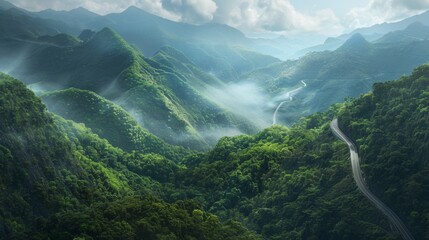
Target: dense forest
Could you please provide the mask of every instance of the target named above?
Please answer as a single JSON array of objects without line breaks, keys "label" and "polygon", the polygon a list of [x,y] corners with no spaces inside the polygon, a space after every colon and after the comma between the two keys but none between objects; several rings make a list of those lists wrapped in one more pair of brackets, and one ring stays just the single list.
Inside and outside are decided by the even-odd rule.
[{"label": "dense forest", "polygon": [[133,239],[144,237],[152,239],[259,239],[259,237],[245,228],[238,221],[221,222],[219,218],[204,211],[199,203],[191,200],[186,200],[167,203],[160,198],[164,196],[162,182],[167,182],[178,167],[175,163],[160,155],[135,152],[128,153],[111,145],[107,140],[101,139],[82,124],[77,124],[47,112],[45,107],[37,97],[20,82],[6,75],[0,75],[0,112],[2,119],[0,126],[0,161],[2,172],[0,179],[0,235],[2,239]]},{"label": "dense forest", "polygon": [[[386,219],[356,188],[351,173],[347,146],[335,138],[328,126],[333,117],[339,117],[340,126],[359,146],[366,181],[372,191],[393,209],[410,229],[416,239],[429,239],[429,168],[427,156],[429,156],[429,64],[415,69],[411,75],[395,81],[374,84],[373,91],[353,100],[331,106],[328,110],[302,119],[291,128],[275,125],[257,134],[222,138],[213,149],[206,153],[200,153],[168,145],[138,128],[128,116],[106,100],[85,92],[70,90],[43,96],[54,99],[59,94],[69,97],[79,94],[81,102],[87,97],[93,105],[109,106],[103,114],[121,116],[124,126],[115,127],[118,132],[130,129],[162,144],[165,150],[157,152],[151,150],[150,140],[147,148],[139,146],[128,137],[129,149],[114,142],[114,136],[103,132],[103,126],[88,122],[88,126],[71,121],[47,111],[41,100],[17,80],[1,74],[0,87],[0,163],[2,171],[0,178],[0,236],[6,239],[140,239],[144,237],[151,239],[399,239],[398,233],[392,229]],[[74,117],[82,119],[91,116],[83,113]],[[105,124],[117,124],[122,121],[112,121]]]},{"label": "dense forest", "polygon": [[185,189],[197,199],[202,199],[207,209],[226,219],[231,217],[239,219],[268,239],[395,239],[399,236],[393,231],[383,215],[356,189],[352,178],[347,146],[333,136],[328,123],[337,115],[342,128],[359,146],[367,183],[372,190],[395,211],[402,217],[417,239],[428,239],[429,180],[428,169],[429,83],[429,65],[424,65],[414,70],[412,75],[395,81],[375,84],[373,92],[366,94],[355,100],[332,106],[329,110],[303,119],[292,128],[277,126],[269,128],[254,136],[243,136],[232,138],[223,138],[211,152],[201,156],[188,158],[185,162],[187,168],[181,171],[179,177]]}]

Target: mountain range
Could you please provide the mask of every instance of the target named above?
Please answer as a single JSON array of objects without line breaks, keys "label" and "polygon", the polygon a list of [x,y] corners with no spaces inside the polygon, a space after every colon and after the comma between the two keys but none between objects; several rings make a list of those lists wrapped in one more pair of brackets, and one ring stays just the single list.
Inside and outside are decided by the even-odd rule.
[{"label": "mountain range", "polygon": [[30,12],[0,0],[0,73],[0,129],[0,239],[309,239],[400,239],[399,234],[380,211],[358,191],[351,172],[349,148],[330,131],[331,119],[338,119],[340,129],[357,145],[364,182],[375,195],[395,212],[416,239],[429,239],[429,169],[428,165],[429,147],[429,32],[425,13],[397,23],[378,25],[325,41],[332,46],[339,45],[329,51],[314,51],[294,60],[283,61],[267,54],[278,48],[288,51],[282,39],[251,39],[232,27],[219,24],[194,25],[166,20],[133,6],[122,12],[102,16],[81,8],[68,11],[45,10],[40,12]]},{"label": "mountain range", "polygon": [[330,37],[322,44],[315,46],[303,49],[297,52],[294,56],[295,58],[303,56],[307,53],[317,51],[334,50],[341,46],[345,41],[353,35],[358,33],[365,37],[369,42],[377,41],[385,35],[397,31],[401,31],[405,29],[409,26],[418,23],[429,26],[429,10],[417,15],[413,16],[400,21],[388,23],[377,24],[369,27],[356,29],[349,33],[343,34],[339,36],[335,37]]},{"label": "mountain range", "polygon": [[350,172],[347,147],[334,137],[328,126],[333,116],[338,116],[343,130],[358,142],[363,161],[362,168],[371,189],[399,215],[417,239],[425,239],[428,233],[426,227],[429,202],[427,188],[429,182],[427,171],[428,140],[429,66],[416,68],[412,75],[392,82],[375,84],[373,91],[356,100],[332,106],[328,111],[305,118],[292,128],[273,126],[256,135],[224,138],[207,154],[190,154],[178,162],[155,153],[127,152],[111,145],[83,125],[68,121],[47,111],[39,99],[19,81],[5,75],[0,75],[0,113],[4,117],[0,124],[1,195],[0,236],[5,239],[16,238],[39,239],[50,238],[137,239],[144,236],[154,239],[176,238],[223,239],[335,238],[362,239],[398,239],[398,234],[389,230],[389,222],[356,190]]},{"label": "mountain range", "polygon": [[[266,91],[271,95],[274,100],[303,81],[308,85],[295,96],[293,101],[286,102],[279,111],[279,118],[286,124],[294,124],[300,117],[326,109],[331,104],[344,101],[347,97],[356,97],[370,90],[374,83],[396,78],[411,73],[414,67],[429,62],[429,42],[427,38],[423,38],[425,33],[419,31],[420,38],[415,38],[415,28],[426,30],[428,35],[429,28],[416,23],[405,30],[393,32],[388,34],[378,42],[370,43],[362,35],[356,34],[347,40],[341,47],[334,51],[314,52],[294,61],[288,61],[262,68],[251,73],[245,77],[250,81],[259,82],[259,85],[266,87]],[[268,105],[269,113],[273,113],[281,99]],[[392,41],[392,37],[398,41]]]}]

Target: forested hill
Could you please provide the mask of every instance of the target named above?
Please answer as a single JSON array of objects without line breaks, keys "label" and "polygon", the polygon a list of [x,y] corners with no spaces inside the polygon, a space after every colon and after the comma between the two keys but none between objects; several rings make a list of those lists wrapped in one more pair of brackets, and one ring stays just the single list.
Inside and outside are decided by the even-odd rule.
[{"label": "forested hill", "polygon": [[184,186],[183,191],[199,199],[203,198],[206,208],[224,218],[236,217],[268,239],[399,239],[398,234],[392,230],[386,219],[357,189],[352,177],[348,147],[334,137],[329,128],[329,122],[338,115],[341,128],[358,144],[363,163],[362,168],[369,188],[398,214],[410,229],[416,239],[429,239],[429,203],[429,64],[416,68],[411,76],[402,78],[396,81],[375,84],[372,92],[364,95],[356,100],[332,106],[327,112],[316,114],[302,120],[290,129],[279,126],[273,126],[254,136],[244,136],[221,139],[215,148],[206,155],[187,159],[188,168],[181,171],[178,177]]},{"label": "forested hill", "polygon": [[162,156],[154,154],[127,153],[103,140],[82,125],[74,123],[48,113],[40,100],[20,82],[6,75],[0,74],[0,170],[0,239],[140,239],[144,236],[150,239],[260,239],[256,235],[248,231],[236,221],[220,222],[218,217],[203,211],[198,203],[187,200],[170,203],[164,202],[161,198],[167,199],[163,182],[170,180],[179,166]]},{"label": "forested hill", "polygon": [[338,116],[341,129],[354,139],[359,147],[365,179],[370,189],[402,219],[416,239],[429,239],[429,205],[429,64],[414,69],[411,76],[390,82],[375,84],[373,91],[355,100],[332,106],[329,110],[303,119],[291,128],[276,125],[253,136],[225,137],[208,153],[189,156],[178,163],[155,153],[126,152],[113,146],[82,125],[67,121],[46,111],[40,100],[21,83],[5,75],[0,75],[0,135],[0,190],[0,236],[6,239],[72,239],[80,237],[87,239],[139,239],[143,236],[152,239],[400,239],[398,233],[393,230],[384,216],[357,190],[351,174],[348,147],[331,133],[328,122]]}]

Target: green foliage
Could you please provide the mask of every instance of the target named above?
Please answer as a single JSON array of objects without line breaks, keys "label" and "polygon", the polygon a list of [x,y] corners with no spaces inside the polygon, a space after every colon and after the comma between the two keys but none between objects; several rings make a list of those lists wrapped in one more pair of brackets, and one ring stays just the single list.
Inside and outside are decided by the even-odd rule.
[{"label": "green foliage", "polygon": [[[214,149],[204,154],[193,154],[179,161],[181,165],[158,153],[145,154],[139,151],[126,152],[113,146],[84,126],[48,113],[39,99],[21,83],[5,75],[0,75],[0,115],[5,116],[0,123],[0,222],[0,234],[6,238],[61,239],[83,238],[88,239],[139,239],[145,237],[152,239],[260,239],[260,235],[266,239],[398,239],[398,235],[390,229],[386,219],[357,189],[351,175],[348,147],[332,135],[328,124],[333,117],[338,116],[342,129],[355,140],[359,148],[365,178],[372,191],[397,212],[417,239],[428,239],[429,193],[428,143],[429,115],[429,64],[414,69],[413,75],[391,82],[375,84],[373,92],[354,100],[332,106],[328,111],[305,118],[291,128],[273,126],[253,136],[226,137],[221,139]],[[121,113],[120,108],[91,93],[72,89],[60,93],[80,96],[82,101],[98,110],[109,105],[110,112],[88,117],[123,115],[125,130],[135,125],[128,114]],[[164,87],[149,83],[138,87],[155,91],[165,91]],[[249,232],[241,224],[256,232]]]},{"label": "green foliage", "polygon": [[223,223],[216,216],[204,212],[194,202],[186,201],[168,204],[157,197],[168,197],[164,195],[170,189],[159,182],[166,182],[173,178],[179,168],[175,163],[162,156],[154,154],[145,155],[139,152],[127,153],[120,149],[113,147],[106,139],[101,139],[83,125],[68,121],[47,112],[39,99],[19,81],[2,74],[0,78],[0,112],[4,118],[0,126],[0,234],[1,239],[139,239],[147,237],[151,239],[261,239],[237,222],[231,221]]},{"label": "green foliage", "polygon": [[415,69],[410,77],[402,77],[401,79],[383,84],[375,84],[373,93],[365,95],[353,103],[350,110],[343,114],[341,120],[346,129],[359,145],[361,154],[365,164],[363,170],[371,187],[386,203],[394,208],[405,221],[409,223],[410,230],[415,234],[416,239],[428,238],[428,230],[425,226],[429,221],[427,217],[429,213],[429,168],[427,163],[429,154],[429,134],[428,130],[429,122],[429,65],[424,65]]},{"label": "green foliage", "polygon": [[80,212],[74,212],[70,211],[58,213],[50,218],[41,227],[41,237],[50,237],[56,239],[70,238],[80,236],[91,239],[193,239],[260,239],[256,235],[249,232],[236,222],[232,221],[222,224],[216,216],[204,212],[195,206],[194,202],[184,201],[173,204],[168,204],[158,199],[150,197],[145,196],[141,197],[130,197],[107,203],[98,203]]},{"label": "green foliage", "polygon": [[[96,33],[89,33],[85,42],[65,34],[39,37],[36,41],[10,41],[14,47],[12,52],[23,51],[23,57],[19,61],[19,66],[10,66],[12,74],[22,79],[28,84],[34,84],[35,88],[44,91],[72,88],[91,91],[110,100],[113,100],[138,120],[140,125],[168,143],[198,150],[207,150],[209,145],[213,145],[218,139],[210,134],[220,128],[233,129],[248,133],[255,131],[255,127],[234,114],[224,109],[205,97],[202,93],[210,86],[219,86],[221,81],[199,69],[181,53],[170,48],[165,48],[152,58],[146,58],[137,50],[110,28],[104,28]],[[98,133],[101,126],[97,129],[87,119],[98,119],[94,117],[97,111],[85,119],[77,117],[83,112],[89,113],[85,109],[77,110],[76,106],[91,97],[87,96],[76,100],[77,89],[73,98],[71,93],[59,92],[44,98],[58,100],[60,94],[67,98],[57,104],[73,99],[75,104],[70,106],[58,106],[54,111],[65,117],[87,124]],[[131,138],[145,138],[146,144],[143,148],[153,150],[154,142],[162,143],[139,130],[136,131],[145,136],[138,137],[134,130],[127,134],[122,131],[120,135],[127,135],[127,141],[123,141],[114,132],[108,133],[104,127],[102,136],[106,138],[116,146],[125,147],[135,150],[141,150],[141,144],[137,143],[128,144],[129,141],[139,141]],[[101,111],[100,104],[92,103],[91,107]],[[26,48],[33,49],[34,54],[26,55]],[[10,58],[5,58],[6,66],[10,63]],[[90,94],[81,90],[80,95]],[[123,125],[117,130],[125,130]]]},{"label": "green foliage", "polygon": [[[397,42],[388,43],[384,42],[368,42],[359,34],[354,35],[342,46],[336,50],[330,51],[313,52],[306,55],[297,60],[276,63],[254,71],[243,77],[249,81],[256,81],[266,88],[268,94],[275,96],[297,85],[302,79],[307,83],[307,87],[302,89],[295,97],[293,101],[285,103],[282,109],[288,109],[279,113],[279,121],[290,124],[298,122],[301,117],[328,109],[330,105],[340,102],[349,97],[356,97],[371,90],[371,86],[376,83],[398,78],[406,74],[410,74],[414,68],[429,61],[429,40],[423,36],[427,32],[419,29],[423,27],[417,25],[406,31],[419,32],[415,37],[405,41],[395,38]],[[393,35],[411,36],[406,32],[398,32]]]},{"label": "green foliage", "polygon": [[167,144],[157,137],[153,135],[139,125],[129,113],[117,105],[90,91],[75,89],[64,90],[52,92],[42,95],[42,99],[50,111],[60,115],[65,118],[76,122],[83,123],[101,137],[106,139],[113,145],[127,151],[137,150],[146,153],[158,153],[176,161],[182,158],[188,151],[179,147],[172,146]]},{"label": "green foliage", "polygon": [[233,217],[239,219],[252,229],[263,235],[267,239],[398,239],[397,233],[388,231],[389,225],[386,219],[356,188],[351,173],[347,146],[335,139],[329,128],[328,124],[335,116],[339,116],[341,128],[357,142],[363,163],[362,167],[369,187],[400,216],[417,239],[428,239],[429,178],[427,160],[428,153],[429,105],[429,65],[424,65],[414,70],[412,75],[393,82],[375,84],[373,93],[362,95],[359,99],[332,106],[326,113],[319,113],[303,119],[291,129],[278,126],[271,127],[254,136],[244,136],[221,139],[215,148],[205,155],[198,157],[203,160],[198,164],[194,156],[185,160],[186,168],[180,170],[177,177],[184,195],[201,202],[207,209],[225,219]]}]

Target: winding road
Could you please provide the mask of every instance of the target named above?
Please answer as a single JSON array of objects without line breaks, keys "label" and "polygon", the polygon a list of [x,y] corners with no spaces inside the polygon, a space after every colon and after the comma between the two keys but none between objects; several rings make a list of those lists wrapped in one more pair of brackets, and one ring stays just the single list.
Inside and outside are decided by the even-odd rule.
[{"label": "winding road", "polygon": [[302,89],[308,85],[302,80],[301,83],[304,85],[300,87],[291,91],[285,93],[285,98],[288,98],[288,100],[282,101],[277,107],[273,115],[273,121],[272,125],[275,125],[277,121],[277,116],[278,112],[282,105],[288,101],[292,101],[294,95]]},{"label": "winding road", "polygon": [[389,220],[399,231],[403,239],[410,240],[414,240],[414,238],[403,222],[401,220],[392,210],[373,194],[366,185],[363,178],[359,160],[358,151],[356,146],[351,139],[346,136],[339,128],[338,123],[338,119],[334,119],[330,124],[331,129],[335,135],[348,145],[350,152],[351,163],[352,167],[353,177],[359,190],[380,210],[387,216]]}]

